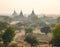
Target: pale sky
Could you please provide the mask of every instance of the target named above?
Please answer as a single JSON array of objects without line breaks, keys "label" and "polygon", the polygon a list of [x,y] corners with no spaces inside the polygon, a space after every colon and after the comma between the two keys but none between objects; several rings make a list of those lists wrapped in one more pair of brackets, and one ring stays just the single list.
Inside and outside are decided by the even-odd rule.
[{"label": "pale sky", "polygon": [[32,10],[34,10],[36,14],[42,14],[40,13],[47,14],[60,14],[60,0],[0,0],[0,14],[9,14],[13,13],[13,12],[15,9],[18,14],[20,14],[18,13],[22,10],[24,14],[30,14]]}]

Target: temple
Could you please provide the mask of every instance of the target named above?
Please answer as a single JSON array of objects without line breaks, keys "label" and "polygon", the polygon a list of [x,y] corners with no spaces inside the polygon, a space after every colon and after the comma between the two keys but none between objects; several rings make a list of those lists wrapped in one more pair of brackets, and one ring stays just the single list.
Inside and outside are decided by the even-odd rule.
[{"label": "temple", "polygon": [[21,11],[19,15],[19,16],[23,16],[23,12]]},{"label": "temple", "polygon": [[34,10],[32,10],[31,16],[34,15],[35,15]]},{"label": "temple", "polygon": [[18,15],[14,9],[14,11],[12,15],[13,16],[17,16]]}]

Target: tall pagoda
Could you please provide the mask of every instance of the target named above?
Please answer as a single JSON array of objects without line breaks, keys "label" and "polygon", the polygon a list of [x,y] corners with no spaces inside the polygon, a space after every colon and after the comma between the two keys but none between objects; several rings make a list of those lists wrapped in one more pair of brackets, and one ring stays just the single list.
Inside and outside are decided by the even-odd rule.
[{"label": "tall pagoda", "polygon": [[21,11],[19,15],[19,16],[23,16],[23,12]]},{"label": "tall pagoda", "polygon": [[12,15],[13,16],[17,16],[18,15],[14,9],[14,11]]},{"label": "tall pagoda", "polygon": [[31,16],[35,15],[34,10],[32,10]]},{"label": "tall pagoda", "polygon": [[33,23],[33,24],[38,22],[38,18],[36,14],[35,15],[34,10],[32,10],[32,13],[28,16],[28,20],[32,23]]}]

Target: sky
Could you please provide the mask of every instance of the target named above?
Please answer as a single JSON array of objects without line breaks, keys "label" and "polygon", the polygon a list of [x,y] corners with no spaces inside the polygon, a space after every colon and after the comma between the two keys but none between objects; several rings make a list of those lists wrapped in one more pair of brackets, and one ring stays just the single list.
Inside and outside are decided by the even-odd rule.
[{"label": "sky", "polygon": [[0,0],[0,14],[12,14],[14,10],[19,14],[21,10],[22,10],[24,14],[30,14],[32,10],[34,10],[36,14],[60,14],[60,0]]}]

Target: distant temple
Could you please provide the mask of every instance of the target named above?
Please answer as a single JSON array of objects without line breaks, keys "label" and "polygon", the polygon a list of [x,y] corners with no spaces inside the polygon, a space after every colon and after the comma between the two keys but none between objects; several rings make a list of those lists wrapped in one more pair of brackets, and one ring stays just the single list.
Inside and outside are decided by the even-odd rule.
[{"label": "distant temple", "polygon": [[17,16],[18,15],[14,9],[14,11],[12,15],[13,16]]},{"label": "distant temple", "polygon": [[[38,25],[40,28],[45,27],[48,25],[52,26],[56,24],[57,23],[57,20],[55,18],[51,17],[48,17],[52,15],[43,15],[45,14],[41,15],[36,15],[33,9],[31,13],[32,14],[26,15],[25,16],[21,10],[20,14],[19,14],[14,10],[12,14],[13,15],[0,15],[0,22],[5,22],[9,23],[12,22],[16,22],[25,23],[26,25],[30,25],[34,26]],[[29,17],[24,17],[27,16]],[[40,16],[42,17],[37,17]],[[59,19],[58,21],[59,22]],[[53,21],[54,21],[54,22],[53,23]]]},{"label": "distant temple", "polygon": [[23,12],[21,11],[19,15],[19,16],[23,16]]},{"label": "distant temple", "polygon": [[36,24],[38,22],[38,18],[36,14],[35,15],[34,10],[32,10],[32,12],[28,17],[28,21],[33,24]]},{"label": "distant temple", "polygon": [[34,10],[32,10],[31,16],[34,15],[35,15]]},{"label": "distant temple", "polygon": [[31,17],[36,17],[36,15],[33,9],[31,13],[28,17],[33,18]]},{"label": "distant temple", "polygon": [[18,21],[23,22],[25,19],[25,15],[24,17],[22,10],[19,15],[15,12],[17,11],[14,11],[12,15],[12,20],[14,21]]}]

